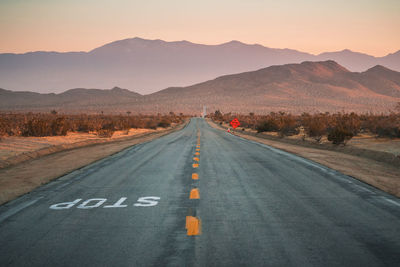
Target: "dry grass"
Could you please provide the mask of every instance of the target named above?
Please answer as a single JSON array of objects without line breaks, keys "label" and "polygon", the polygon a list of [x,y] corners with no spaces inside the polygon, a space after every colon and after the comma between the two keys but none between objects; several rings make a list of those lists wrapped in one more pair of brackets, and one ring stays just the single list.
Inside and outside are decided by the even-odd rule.
[{"label": "dry grass", "polygon": [[88,133],[93,132],[102,137],[108,138],[112,136],[115,131],[128,131],[132,128],[155,129],[158,127],[168,128],[172,123],[181,123],[186,116],[180,115],[178,116],[173,113],[166,115],[112,115],[103,115],[105,114],[91,115],[84,114],[76,115],[60,115],[55,112],[49,113],[30,113],[0,114],[0,137],[5,136],[23,136],[28,137],[33,136],[37,137],[52,136],[64,136],[71,132],[75,132]]},{"label": "dry grass", "polygon": [[257,132],[276,132],[280,137],[295,136],[300,133],[303,139],[309,138],[314,139],[317,143],[327,139],[333,143],[339,145],[348,143],[352,138],[361,135],[366,135],[378,138],[387,138],[396,139],[400,138],[400,113],[392,113],[384,115],[368,114],[342,113],[336,113],[332,114],[328,113],[310,114],[304,113],[301,115],[294,115],[283,112],[276,113],[272,112],[268,115],[256,115],[252,113],[248,115],[227,113],[227,115],[217,111],[209,116],[213,120],[219,123],[229,123],[234,117],[238,118],[243,128],[247,129],[257,130]]},{"label": "dry grass", "polygon": [[[94,132],[88,133],[72,132],[68,132],[66,136],[33,137],[11,136],[4,137],[0,142],[0,160],[5,160],[22,154],[39,150],[55,146],[78,143],[88,141],[96,141],[102,139]],[[128,132],[124,131],[116,131],[113,135],[109,140],[114,140],[130,136],[157,131],[152,129],[130,129]],[[162,128],[158,128],[159,131]]]}]

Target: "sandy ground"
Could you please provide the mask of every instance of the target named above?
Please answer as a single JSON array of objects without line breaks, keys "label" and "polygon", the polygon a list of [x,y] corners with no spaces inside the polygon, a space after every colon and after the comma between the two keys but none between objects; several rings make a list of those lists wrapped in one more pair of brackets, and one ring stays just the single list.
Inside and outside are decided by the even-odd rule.
[{"label": "sandy ground", "polygon": [[[351,147],[370,150],[382,152],[391,153],[395,156],[400,156],[400,139],[380,138],[371,135],[365,134],[360,134],[352,138],[346,145],[347,147]],[[300,132],[298,135],[290,136],[284,138],[291,140],[302,140],[304,133]],[[257,135],[264,135],[269,136],[278,137],[278,133],[274,132],[270,132],[266,133],[260,133]],[[325,138],[327,137],[323,137],[320,142],[323,145],[329,145],[332,143]],[[316,140],[312,138],[306,137],[305,140],[312,143],[316,143]],[[244,132],[257,133],[257,131],[247,128],[246,127]],[[234,132],[241,132],[243,128],[239,126]],[[222,127],[226,128],[231,127],[227,123],[223,123]]]},{"label": "sandy ground", "polygon": [[[265,144],[300,156],[309,159],[353,177],[364,182],[398,197],[400,197],[400,166],[379,161],[373,159],[341,152],[315,148],[295,144],[291,144],[268,139],[250,135],[248,129],[244,132],[239,129],[234,134],[244,138]],[[399,140],[374,140],[375,138],[362,136],[354,139],[351,146],[367,149],[376,149],[376,151],[397,153],[397,156],[400,151]],[[226,130],[226,125],[221,126],[208,120],[211,126],[215,128]]]},{"label": "sandy ground", "polygon": [[[118,138],[118,134],[113,140],[106,140],[102,142],[68,149],[59,151],[28,160],[0,169],[0,204],[7,202],[31,191],[41,185],[45,184],[54,179],[106,157],[116,153],[135,144],[146,142],[162,136],[176,130],[183,128],[186,123],[180,125],[176,125],[171,128],[154,131],[148,131],[143,134],[133,133],[128,137]],[[32,145],[36,142],[32,142],[31,146],[27,145],[26,147],[36,147],[44,144]],[[44,145],[48,146],[50,141],[46,141]],[[78,139],[85,137],[74,137]],[[88,139],[82,140],[87,141]]]},{"label": "sandy ground", "polygon": [[91,140],[114,140],[125,137],[156,131],[157,130],[145,129],[130,129],[128,133],[121,131],[116,131],[111,138],[102,138],[98,137],[95,133],[82,133],[70,132],[65,136],[36,137],[3,137],[0,141],[0,160],[6,160],[9,158],[17,156],[21,154],[55,146],[59,145],[70,144]]}]

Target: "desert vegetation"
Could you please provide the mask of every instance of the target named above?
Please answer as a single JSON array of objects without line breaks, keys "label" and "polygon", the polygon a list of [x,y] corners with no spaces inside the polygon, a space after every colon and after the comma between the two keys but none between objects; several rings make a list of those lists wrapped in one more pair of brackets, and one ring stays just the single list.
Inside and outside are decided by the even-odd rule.
[{"label": "desert vegetation", "polygon": [[96,133],[99,137],[111,137],[115,131],[125,131],[128,133],[129,129],[134,128],[155,129],[158,127],[168,128],[173,123],[180,123],[184,118],[183,114],[175,115],[172,111],[167,115],[130,115],[130,111],[125,115],[106,115],[102,114],[96,115],[89,115],[85,114],[75,115],[60,115],[55,111],[48,113],[30,113],[0,114],[0,136],[33,136],[37,137],[50,136],[64,136],[69,132],[83,132],[87,133],[92,132]]},{"label": "desert vegetation", "polygon": [[400,113],[380,114],[332,113],[328,113],[312,114],[304,113],[300,115],[294,115],[283,112],[272,112],[267,115],[256,115],[253,113],[246,115],[240,115],[228,113],[224,115],[218,110],[208,116],[220,123],[224,122],[228,123],[235,117],[239,119],[242,127],[242,131],[248,128],[255,130],[259,133],[262,132],[277,132],[280,137],[302,134],[303,138],[308,137],[313,138],[316,142],[320,142],[323,137],[325,137],[334,144],[343,145],[353,137],[361,133],[374,135],[378,138],[382,137],[391,138],[400,138]]}]

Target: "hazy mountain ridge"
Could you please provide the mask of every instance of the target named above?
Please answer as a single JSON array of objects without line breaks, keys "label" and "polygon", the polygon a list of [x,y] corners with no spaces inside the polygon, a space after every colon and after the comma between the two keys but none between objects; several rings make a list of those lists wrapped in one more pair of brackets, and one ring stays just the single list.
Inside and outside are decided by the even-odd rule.
[{"label": "hazy mountain ridge", "polygon": [[133,38],[113,42],[86,52],[70,52],[66,53],[50,52],[33,52],[22,54],[0,54],[0,87],[18,91],[55,92],[61,92],[71,88],[111,88],[116,85],[144,94],[172,86],[184,86],[200,82],[224,75],[256,70],[273,65],[278,65],[308,61],[334,60],[351,71],[364,71],[376,65],[381,65],[394,70],[400,71],[400,51],[388,55],[384,57],[375,57],[347,50],[314,55],[290,49],[278,49],[265,47],[257,44],[251,45],[235,41],[217,45],[209,45],[197,44],[186,41],[168,42],[160,40],[147,40],[139,38]]},{"label": "hazy mountain ridge", "polygon": [[388,112],[394,109],[396,103],[400,101],[400,73],[378,65],[362,73],[352,72],[333,61],[313,62],[306,61],[300,64],[289,64],[269,67],[254,71],[224,76],[187,87],[171,87],[149,95],[143,95],[116,87],[110,90],[88,89],[74,89],[58,94],[41,94],[29,92],[14,92],[0,89],[0,111],[40,111],[47,112],[52,109],[67,113],[88,112],[99,112],[124,113],[128,111],[136,113],[153,113],[174,111],[178,113],[199,114],[204,104],[212,111],[218,109],[227,112],[249,113],[247,112],[266,113],[273,111],[286,111],[294,113],[309,112],[336,112],[340,111],[371,112]]},{"label": "hazy mountain ridge", "polygon": [[86,106],[97,106],[97,108],[110,106],[111,105],[119,105],[133,102],[142,97],[140,94],[124,89],[116,87],[110,90],[98,89],[87,89],[81,88],[71,89],[59,94],[49,93],[51,94],[43,94],[32,92],[16,92],[0,88],[0,109],[24,110],[29,111],[41,110],[46,108],[72,110],[86,110]]}]

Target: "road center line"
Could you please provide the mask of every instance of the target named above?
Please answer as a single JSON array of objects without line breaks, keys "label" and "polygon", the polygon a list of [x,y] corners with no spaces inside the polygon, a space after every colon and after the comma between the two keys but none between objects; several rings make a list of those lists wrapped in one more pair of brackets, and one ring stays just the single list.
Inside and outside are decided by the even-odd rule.
[{"label": "road center line", "polygon": [[200,199],[200,194],[198,188],[193,188],[195,189],[192,189],[190,193],[190,197],[188,198],[193,199]]},{"label": "road center line", "polygon": [[188,236],[199,235],[201,234],[201,222],[200,218],[195,217],[191,216],[186,216],[186,224],[187,234]]}]

